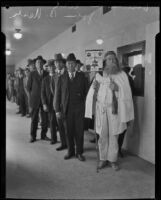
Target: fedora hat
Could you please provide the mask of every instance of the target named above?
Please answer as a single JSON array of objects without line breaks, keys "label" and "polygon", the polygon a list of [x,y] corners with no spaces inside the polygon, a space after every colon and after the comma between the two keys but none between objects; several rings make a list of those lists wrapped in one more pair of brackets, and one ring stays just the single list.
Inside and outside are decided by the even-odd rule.
[{"label": "fedora hat", "polygon": [[43,63],[44,65],[46,62],[45,58],[44,60],[43,58],[40,54],[39,57],[38,55],[36,59],[35,57],[35,63],[37,60],[41,60]]},{"label": "fedora hat", "polygon": [[76,60],[76,63],[81,65],[82,67],[83,65],[83,64],[80,60]]},{"label": "fedora hat", "polygon": [[75,57],[74,53],[70,53],[67,57],[66,61],[76,61],[76,57]]},{"label": "fedora hat", "polygon": [[52,59],[49,59],[51,60],[48,60],[46,65],[47,67],[50,66],[55,66],[54,61],[56,60]]},{"label": "fedora hat", "polygon": [[62,55],[63,54],[59,53],[54,55],[54,60],[57,61],[61,61],[65,62],[65,60]]},{"label": "fedora hat", "polygon": [[27,62],[28,62],[27,67],[30,65],[36,64],[35,63],[35,59],[28,59]]}]

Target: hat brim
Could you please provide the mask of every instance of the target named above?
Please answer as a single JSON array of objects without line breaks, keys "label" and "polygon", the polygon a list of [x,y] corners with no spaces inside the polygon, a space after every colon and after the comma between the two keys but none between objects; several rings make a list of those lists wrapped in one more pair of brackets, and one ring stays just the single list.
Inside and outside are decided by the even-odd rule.
[{"label": "hat brim", "polygon": [[76,60],[72,59],[68,59],[65,61],[69,62],[67,61],[72,61],[76,62]]}]

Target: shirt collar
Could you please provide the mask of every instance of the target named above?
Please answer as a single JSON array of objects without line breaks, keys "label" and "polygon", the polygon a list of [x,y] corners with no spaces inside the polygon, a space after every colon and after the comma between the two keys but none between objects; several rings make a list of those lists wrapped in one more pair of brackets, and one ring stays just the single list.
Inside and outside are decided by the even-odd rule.
[{"label": "shirt collar", "polygon": [[[75,77],[76,71],[74,71],[73,74],[73,79]],[[72,75],[71,74],[73,73],[69,72],[68,72],[70,79]]]},{"label": "shirt collar", "polygon": [[62,75],[63,73],[64,75],[64,68],[60,69],[62,70],[57,70],[57,73]]},{"label": "shirt collar", "polygon": [[41,75],[43,74],[43,70],[38,71],[37,69],[38,74]]}]

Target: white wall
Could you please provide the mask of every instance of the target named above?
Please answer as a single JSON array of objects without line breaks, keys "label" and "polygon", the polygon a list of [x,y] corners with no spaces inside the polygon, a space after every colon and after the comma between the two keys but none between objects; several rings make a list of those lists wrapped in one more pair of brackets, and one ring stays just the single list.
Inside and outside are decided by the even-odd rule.
[{"label": "white wall", "polygon": [[[155,36],[159,31],[159,8],[155,7],[146,9],[138,8],[113,7],[109,13],[102,15],[102,8],[99,9],[92,14],[92,20],[89,16],[77,23],[77,28],[76,32],[72,33],[71,28],[67,30],[27,57],[30,58],[34,58],[41,54],[46,59],[54,58],[53,57],[55,53],[65,53],[67,55],[72,52],[83,62],[85,61],[85,49],[104,49],[105,51],[110,50],[117,50],[117,47],[133,43],[144,40],[146,40],[146,50],[145,71],[145,96],[135,99],[136,118],[135,123],[137,128],[131,128],[124,143],[124,148],[126,148],[135,154],[155,164],[155,142],[154,144],[155,136],[155,62],[154,58],[155,54]],[[103,45],[98,46],[95,41],[98,37],[102,37],[104,41]],[[17,66],[26,66],[27,58],[20,62]]]}]

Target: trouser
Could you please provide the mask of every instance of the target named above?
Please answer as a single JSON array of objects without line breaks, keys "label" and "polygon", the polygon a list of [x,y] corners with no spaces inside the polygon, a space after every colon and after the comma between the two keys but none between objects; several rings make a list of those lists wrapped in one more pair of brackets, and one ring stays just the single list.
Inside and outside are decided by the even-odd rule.
[{"label": "trouser", "polygon": [[[78,154],[82,154],[83,152],[84,134],[84,105],[78,105],[77,107],[71,106],[68,108],[67,117],[67,137],[68,153],[70,154],[74,153]],[[76,147],[76,153],[75,150],[75,145]]]},{"label": "trouser", "polygon": [[100,160],[107,160],[111,162],[116,162],[118,157],[118,135],[111,135],[110,132],[109,127],[109,123],[107,113],[106,111],[103,115],[103,122],[102,131],[98,141],[99,151]]},{"label": "trouser", "polygon": [[125,134],[127,130],[125,130],[120,134],[119,135],[118,140],[119,150],[120,152],[123,144],[123,143],[125,135]]},{"label": "trouser", "polygon": [[31,125],[30,134],[33,139],[36,139],[36,135],[38,124],[39,111],[40,109],[41,120],[42,118],[41,127],[41,139],[45,138],[46,136],[46,135],[48,128],[48,118],[47,114],[49,113],[43,111],[43,108],[41,104],[38,108],[33,108],[31,114]]},{"label": "trouser", "polygon": [[23,115],[27,114],[26,113],[26,109],[25,98],[25,93],[21,93],[19,97],[20,99],[19,98],[20,102],[20,110]]},{"label": "trouser", "polygon": [[63,118],[64,119],[60,118],[61,119],[57,118],[58,127],[59,131],[61,144],[62,146],[66,146],[67,144],[66,140],[68,139],[66,139],[67,135],[67,129],[66,120]]},{"label": "trouser", "polygon": [[26,114],[29,114],[29,100],[27,94],[25,92],[25,104],[26,110]]},{"label": "trouser", "polygon": [[57,122],[56,121],[56,117],[55,112],[52,108],[52,110],[50,110],[48,114],[49,120],[50,129],[51,135],[51,140],[53,141],[57,141],[56,126]]}]

